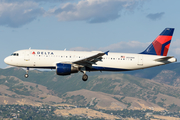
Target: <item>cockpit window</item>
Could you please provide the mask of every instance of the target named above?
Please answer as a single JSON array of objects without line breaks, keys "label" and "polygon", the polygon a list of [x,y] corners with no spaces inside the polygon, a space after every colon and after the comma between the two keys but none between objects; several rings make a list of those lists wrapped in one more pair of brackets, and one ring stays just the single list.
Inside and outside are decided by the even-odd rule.
[{"label": "cockpit window", "polygon": [[12,56],[19,56],[19,53],[14,53],[12,54],[10,55]]}]

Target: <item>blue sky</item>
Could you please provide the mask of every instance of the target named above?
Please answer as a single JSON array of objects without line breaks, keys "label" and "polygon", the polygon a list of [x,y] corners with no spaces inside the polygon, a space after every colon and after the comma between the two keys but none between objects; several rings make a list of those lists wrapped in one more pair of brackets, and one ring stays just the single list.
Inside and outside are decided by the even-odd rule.
[{"label": "blue sky", "polygon": [[66,48],[68,50],[83,50],[87,51],[96,50],[116,52],[138,53],[142,51],[167,27],[171,27],[175,28],[174,34],[168,55],[172,55],[179,59],[180,59],[180,20],[179,9],[180,1],[178,0],[169,1],[171,0],[0,0],[0,37],[1,45],[0,49],[1,53],[0,60],[0,68],[6,68],[7,66],[4,62],[4,58],[15,51],[23,49],[27,49],[30,47],[33,49],[49,49],[62,50]]}]

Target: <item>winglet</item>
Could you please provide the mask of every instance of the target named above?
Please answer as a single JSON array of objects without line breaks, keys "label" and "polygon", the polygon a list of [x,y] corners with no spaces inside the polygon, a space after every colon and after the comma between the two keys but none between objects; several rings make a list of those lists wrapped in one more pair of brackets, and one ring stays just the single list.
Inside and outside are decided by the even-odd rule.
[{"label": "winglet", "polygon": [[109,51],[105,52],[104,54],[108,55]]}]

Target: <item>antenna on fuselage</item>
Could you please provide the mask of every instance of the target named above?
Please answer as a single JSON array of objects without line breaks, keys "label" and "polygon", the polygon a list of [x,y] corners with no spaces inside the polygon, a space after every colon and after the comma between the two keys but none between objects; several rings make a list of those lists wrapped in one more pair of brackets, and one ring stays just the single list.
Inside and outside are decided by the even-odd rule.
[{"label": "antenna on fuselage", "polygon": [[31,50],[31,47],[28,49]]},{"label": "antenna on fuselage", "polygon": [[63,50],[66,51],[66,48]]}]

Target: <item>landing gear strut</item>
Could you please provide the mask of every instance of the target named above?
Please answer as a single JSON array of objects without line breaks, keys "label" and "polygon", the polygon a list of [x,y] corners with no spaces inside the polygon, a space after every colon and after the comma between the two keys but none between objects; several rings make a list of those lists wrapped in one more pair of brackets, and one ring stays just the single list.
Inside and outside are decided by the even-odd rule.
[{"label": "landing gear strut", "polygon": [[24,76],[26,78],[28,78],[29,77],[28,72],[29,72],[29,68],[27,68],[26,73]]}]

